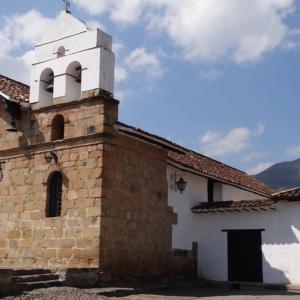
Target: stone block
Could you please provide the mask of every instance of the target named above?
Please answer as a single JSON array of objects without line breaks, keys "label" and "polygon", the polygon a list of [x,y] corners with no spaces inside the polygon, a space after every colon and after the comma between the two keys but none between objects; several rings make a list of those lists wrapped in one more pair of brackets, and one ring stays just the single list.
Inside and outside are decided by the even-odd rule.
[{"label": "stone block", "polygon": [[21,234],[20,230],[16,229],[12,230],[9,230],[7,234],[7,238],[10,239],[16,239],[20,238]]},{"label": "stone block", "polygon": [[65,249],[60,249],[58,252],[58,259],[65,258],[71,258],[72,256],[72,249],[70,248],[63,248]]},{"label": "stone block", "polygon": [[87,217],[100,216],[101,214],[101,208],[100,206],[98,207],[89,207],[86,209],[86,213]]},{"label": "stone block", "polygon": [[91,248],[93,245],[93,240],[89,239],[78,239],[76,245],[77,248]]},{"label": "stone block", "polygon": [[57,257],[57,249],[46,249],[44,253],[44,257],[50,259],[56,259]]},{"label": "stone block", "polygon": [[76,240],[74,239],[62,239],[58,241],[58,247],[61,248],[70,248],[74,247],[75,243]]},{"label": "stone block", "polygon": [[83,228],[81,234],[81,238],[94,238],[98,237],[99,239],[100,233],[100,227],[89,227],[87,228]]}]

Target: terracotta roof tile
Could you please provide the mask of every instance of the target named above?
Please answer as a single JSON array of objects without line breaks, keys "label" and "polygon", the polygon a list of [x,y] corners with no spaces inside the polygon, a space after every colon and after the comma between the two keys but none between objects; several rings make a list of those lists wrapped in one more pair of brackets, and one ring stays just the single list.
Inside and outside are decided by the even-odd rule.
[{"label": "terracotta roof tile", "polygon": [[296,187],[298,188],[295,188],[279,192],[272,195],[273,200],[274,199],[285,200],[296,201],[300,201],[300,187]]},{"label": "terracotta roof tile", "polygon": [[[130,135],[133,135],[141,138],[148,137],[148,140],[156,141],[161,141],[163,146],[169,145],[168,157],[172,161],[194,170],[207,176],[226,183],[239,186],[266,196],[270,196],[274,193],[273,189],[267,186],[253,177],[239,170],[188,149],[181,146],[161,137],[123,123],[117,123],[121,126],[120,130]],[[177,148],[172,150],[172,147]]]},{"label": "terracotta roof tile", "polygon": [[232,201],[210,202],[205,202],[200,204],[191,210],[195,213],[206,213],[227,212],[234,212],[251,211],[266,210],[271,209],[275,210],[276,209],[272,206],[277,202],[275,200],[271,199],[265,199],[261,200],[252,200]]},{"label": "terracotta roof tile", "polygon": [[2,92],[13,100],[23,101],[24,102],[28,102],[29,100],[29,90],[30,90],[29,86],[11,79],[7,77],[0,74],[0,91]]}]

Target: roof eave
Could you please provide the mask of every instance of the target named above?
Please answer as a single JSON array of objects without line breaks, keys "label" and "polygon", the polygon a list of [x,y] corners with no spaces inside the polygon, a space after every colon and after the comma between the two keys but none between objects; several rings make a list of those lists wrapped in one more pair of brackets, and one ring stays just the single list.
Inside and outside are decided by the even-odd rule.
[{"label": "roof eave", "polygon": [[168,158],[167,163],[168,161],[168,164],[174,167],[178,168],[182,171],[186,171],[194,174],[200,176],[208,178],[213,179],[220,182],[237,188],[250,192],[254,193],[260,196],[262,196],[268,198],[272,195],[271,194],[260,192],[256,190],[252,189],[249,188],[242,185],[236,184],[229,181],[227,181],[216,176],[213,176],[200,171],[185,165],[186,164],[181,163],[177,161],[171,160],[173,159]]}]

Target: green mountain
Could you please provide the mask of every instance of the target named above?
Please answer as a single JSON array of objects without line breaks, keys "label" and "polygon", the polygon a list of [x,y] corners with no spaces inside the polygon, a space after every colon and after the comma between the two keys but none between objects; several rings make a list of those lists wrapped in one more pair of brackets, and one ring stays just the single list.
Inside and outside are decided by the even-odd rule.
[{"label": "green mountain", "polygon": [[277,190],[289,189],[296,187],[300,187],[300,159],[297,160],[286,162],[279,163],[274,165],[268,169],[259,174],[255,175],[255,178],[272,187]]}]

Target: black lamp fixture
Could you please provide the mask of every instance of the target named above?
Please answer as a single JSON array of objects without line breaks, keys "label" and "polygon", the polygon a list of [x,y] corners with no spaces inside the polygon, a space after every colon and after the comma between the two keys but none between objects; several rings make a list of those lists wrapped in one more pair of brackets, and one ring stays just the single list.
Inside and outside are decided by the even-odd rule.
[{"label": "black lamp fixture", "polygon": [[53,151],[48,152],[50,153],[45,153],[44,157],[46,162],[49,163],[51,163],[52,159],[56,162],[58,161],[58,159],[57,154]]},{"label": "black lamp fixture", "polygon": [[177,189],[181,192],[179,193],[183,193],[185,191],[187,183],[183,178],[181,175],[180,177],[177,181],[176,179],[176,183]]}]

